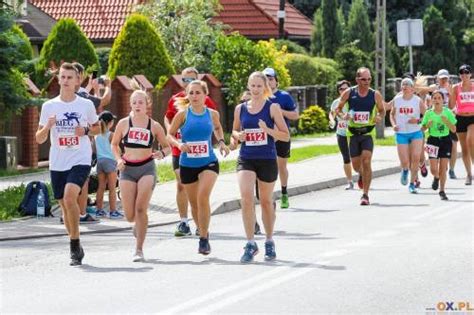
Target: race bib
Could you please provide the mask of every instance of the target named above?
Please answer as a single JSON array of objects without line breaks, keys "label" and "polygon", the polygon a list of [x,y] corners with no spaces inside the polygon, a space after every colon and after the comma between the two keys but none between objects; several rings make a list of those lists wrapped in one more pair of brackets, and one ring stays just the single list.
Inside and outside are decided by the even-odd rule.
[{"label": "race bib", "polygon": [[268,142],[267,135],[261,128],[256,128],[254,129],[246,129],[244,130],[245,134],[245,144],[248,146],[258,146],[267,145]]},{"label": "race bib", "polygon": [[402,115],[412,115],[414,113],[414,109],[411,107],[403,107],[399,108],[399,113]]},{"label": "race bib", "polygon": [[369,123],[370,116],[370,112],[368,111],[357,111],[359,112],[355,112],[353,118],[353,122],[360,124],[365,124]]},{"label": "race bib", "polygon": [[190,158],[202,158],[209,157],[209,149],[208,142],[206,141],[196,141],[194,142],[187,142],[186,144],[189,148],[189,152],[187,153],[187,157]]},{"label": "race bib", "polygon": [[426,144],[425,146],[425,150],[428,154],[428,156],[433,158],[437,158],[438,156],[439,147],[430,144]]},{"label": "race bib", "polygon": [[79,136],[73,135],[60,135],[58,138],[59,144],[59,148],[63,150],[75,150],[79,149],[79,144],[80,144],[79,140]]},{"label": "race bib", "polygon": [[131,143],[146,146],[148,146],[150,138],[150,130],[142,128],[132,127],[129,129],[128,136],[128,142]]},{"label": "race bib", "polygon": [[348,126],[347,123],[347,121],[343,120],[339,121],[338,120],[337,129],[340,130],[346,130]]}]

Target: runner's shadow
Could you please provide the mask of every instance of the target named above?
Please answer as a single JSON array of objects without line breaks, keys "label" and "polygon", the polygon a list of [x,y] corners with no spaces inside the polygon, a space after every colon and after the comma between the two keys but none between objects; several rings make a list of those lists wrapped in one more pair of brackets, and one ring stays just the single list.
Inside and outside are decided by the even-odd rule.
[{"label": "runner's shadow", "polygon": [[283,237],[291,239],[308,240],[327,240],[336,239],[332,237],[324,237],[321,236],[320,237],[321,233],[300,233],[294,232],[278,231],[274,231],[274,235],[276,236]]},{"label": "runner's shadow", "polygon": [[284,260],[280,259],[277,259],[273,261],[265,261],[264,263],[265,265],[276,266],[287,266],[293,268],[310,268],[330,270],[335,271],[340,271],[348,269],[344,266],[328,265],[324,264],[312,263],[297,263],[293,261]]},{"label": "runner's shadow", "polygon": [[287,209],[278,210],[278,211],[287,212],[308,212],[323,213],[327,213],[341,211],[339,210],[329,210],[317,209],[313,209],[297,208],[291,207]]},{"label": "runner's shadow", "polygon": [[[450,202],[460,202],[469,203],[473,203],[474,205],[474,201],[472,200],[467,200],[453,199],[448,199],[447,201]],[[448,193],[448,198],[449,198],[449,194]]]},{"label": "runner's shadow", "polygon": [[100,273],[121,272],[134,272],[132,273],[147,272],[153,270],[153,268],[151,267],[140,267],[136,268],[128,267],[99,267],[86,264],[82,264],[84,265],[79,266],[79,268],[87,272]]},{"label": "runner's shadow", "polygon": [[375,203],[371,203],[372,206],[387,207],[387,208],[396,207],[427,207],[431,205],[427,204],[389,204]]},{"label": "runner's shadow", "polygon": [[375,191],[398,191],[398,189],[382,188],[370,188],[371,192],[372,190]]}]

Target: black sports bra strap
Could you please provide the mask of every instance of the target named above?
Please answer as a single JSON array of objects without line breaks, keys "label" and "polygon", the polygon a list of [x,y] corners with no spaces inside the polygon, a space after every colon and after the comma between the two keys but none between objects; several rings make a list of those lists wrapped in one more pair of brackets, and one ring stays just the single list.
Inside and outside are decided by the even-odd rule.
[{"label": "black sports bra strap", "polygon": [[151,118],[149,118],[148,122],[147,129],[151,131]]},{"label": "black sports bra strap", "polygon": [[132,118],[133,117],[129,116],[129,127],[133,127]]}]

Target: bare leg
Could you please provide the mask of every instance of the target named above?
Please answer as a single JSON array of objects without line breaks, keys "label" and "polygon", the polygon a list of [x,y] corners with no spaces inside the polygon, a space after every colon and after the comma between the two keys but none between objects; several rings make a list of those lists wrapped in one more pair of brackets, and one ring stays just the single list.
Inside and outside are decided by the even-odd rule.
[{"label": "bare leg", "polygon": [[[248,240],[254,240],[255,218],[254,195],[254,185],[256,178],[255,172],[243,170],[237,173],[241,197],[242,215],[246,236]],[[259,197],[262,198],[262,196]]]}]

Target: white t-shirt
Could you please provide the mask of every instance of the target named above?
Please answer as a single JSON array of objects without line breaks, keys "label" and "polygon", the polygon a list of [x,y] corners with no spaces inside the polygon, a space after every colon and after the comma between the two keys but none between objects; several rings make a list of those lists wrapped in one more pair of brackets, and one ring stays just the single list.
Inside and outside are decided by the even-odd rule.
[{"label": "white t-shirt", "polygon": [[[346,136],[348,124],[347,120],[340,119],[339,117],[336,117],[336,124],[337,122],[336,129],[336,134],[340,135],[341,136]],[[336,98],[338,99],[334,100],[331,106],[330,110],[333,111],[334,111],[339,103],[340,99],[341,98]],[[345,114],[348,112],[348,108],[347,108],[346,104],[345,104],[342,109],[342,113]]]},{"label": "white t-shirt", "polygon": [[50,135],[51,145],[49,157],[49,169],[55,171],[66,171],[77,165],[91,165],[91,161],[92,149],[90,140],[88,136],[74,136],[76,126],[86,127],[97,122],[98,118],[95,107],[91,101],[77,96],[72,102],[63,102],[59,96],[45,102],[42,106],[39,125],[46,126],[49,116],[56,115],[56,125],[50,129]]},{"label": "white t-shirt", "polygon": [[421,100],[418,96],[414,95],[408,100],[403,99],[403,94],[398,94],[394,99],[393,105],[395,112],[395,121],[400,130],[396,133],[410,133],[418,131],[422,128],[417,124],[408,123],[408,120],[412,118],[420,119],[420,102]]}]

